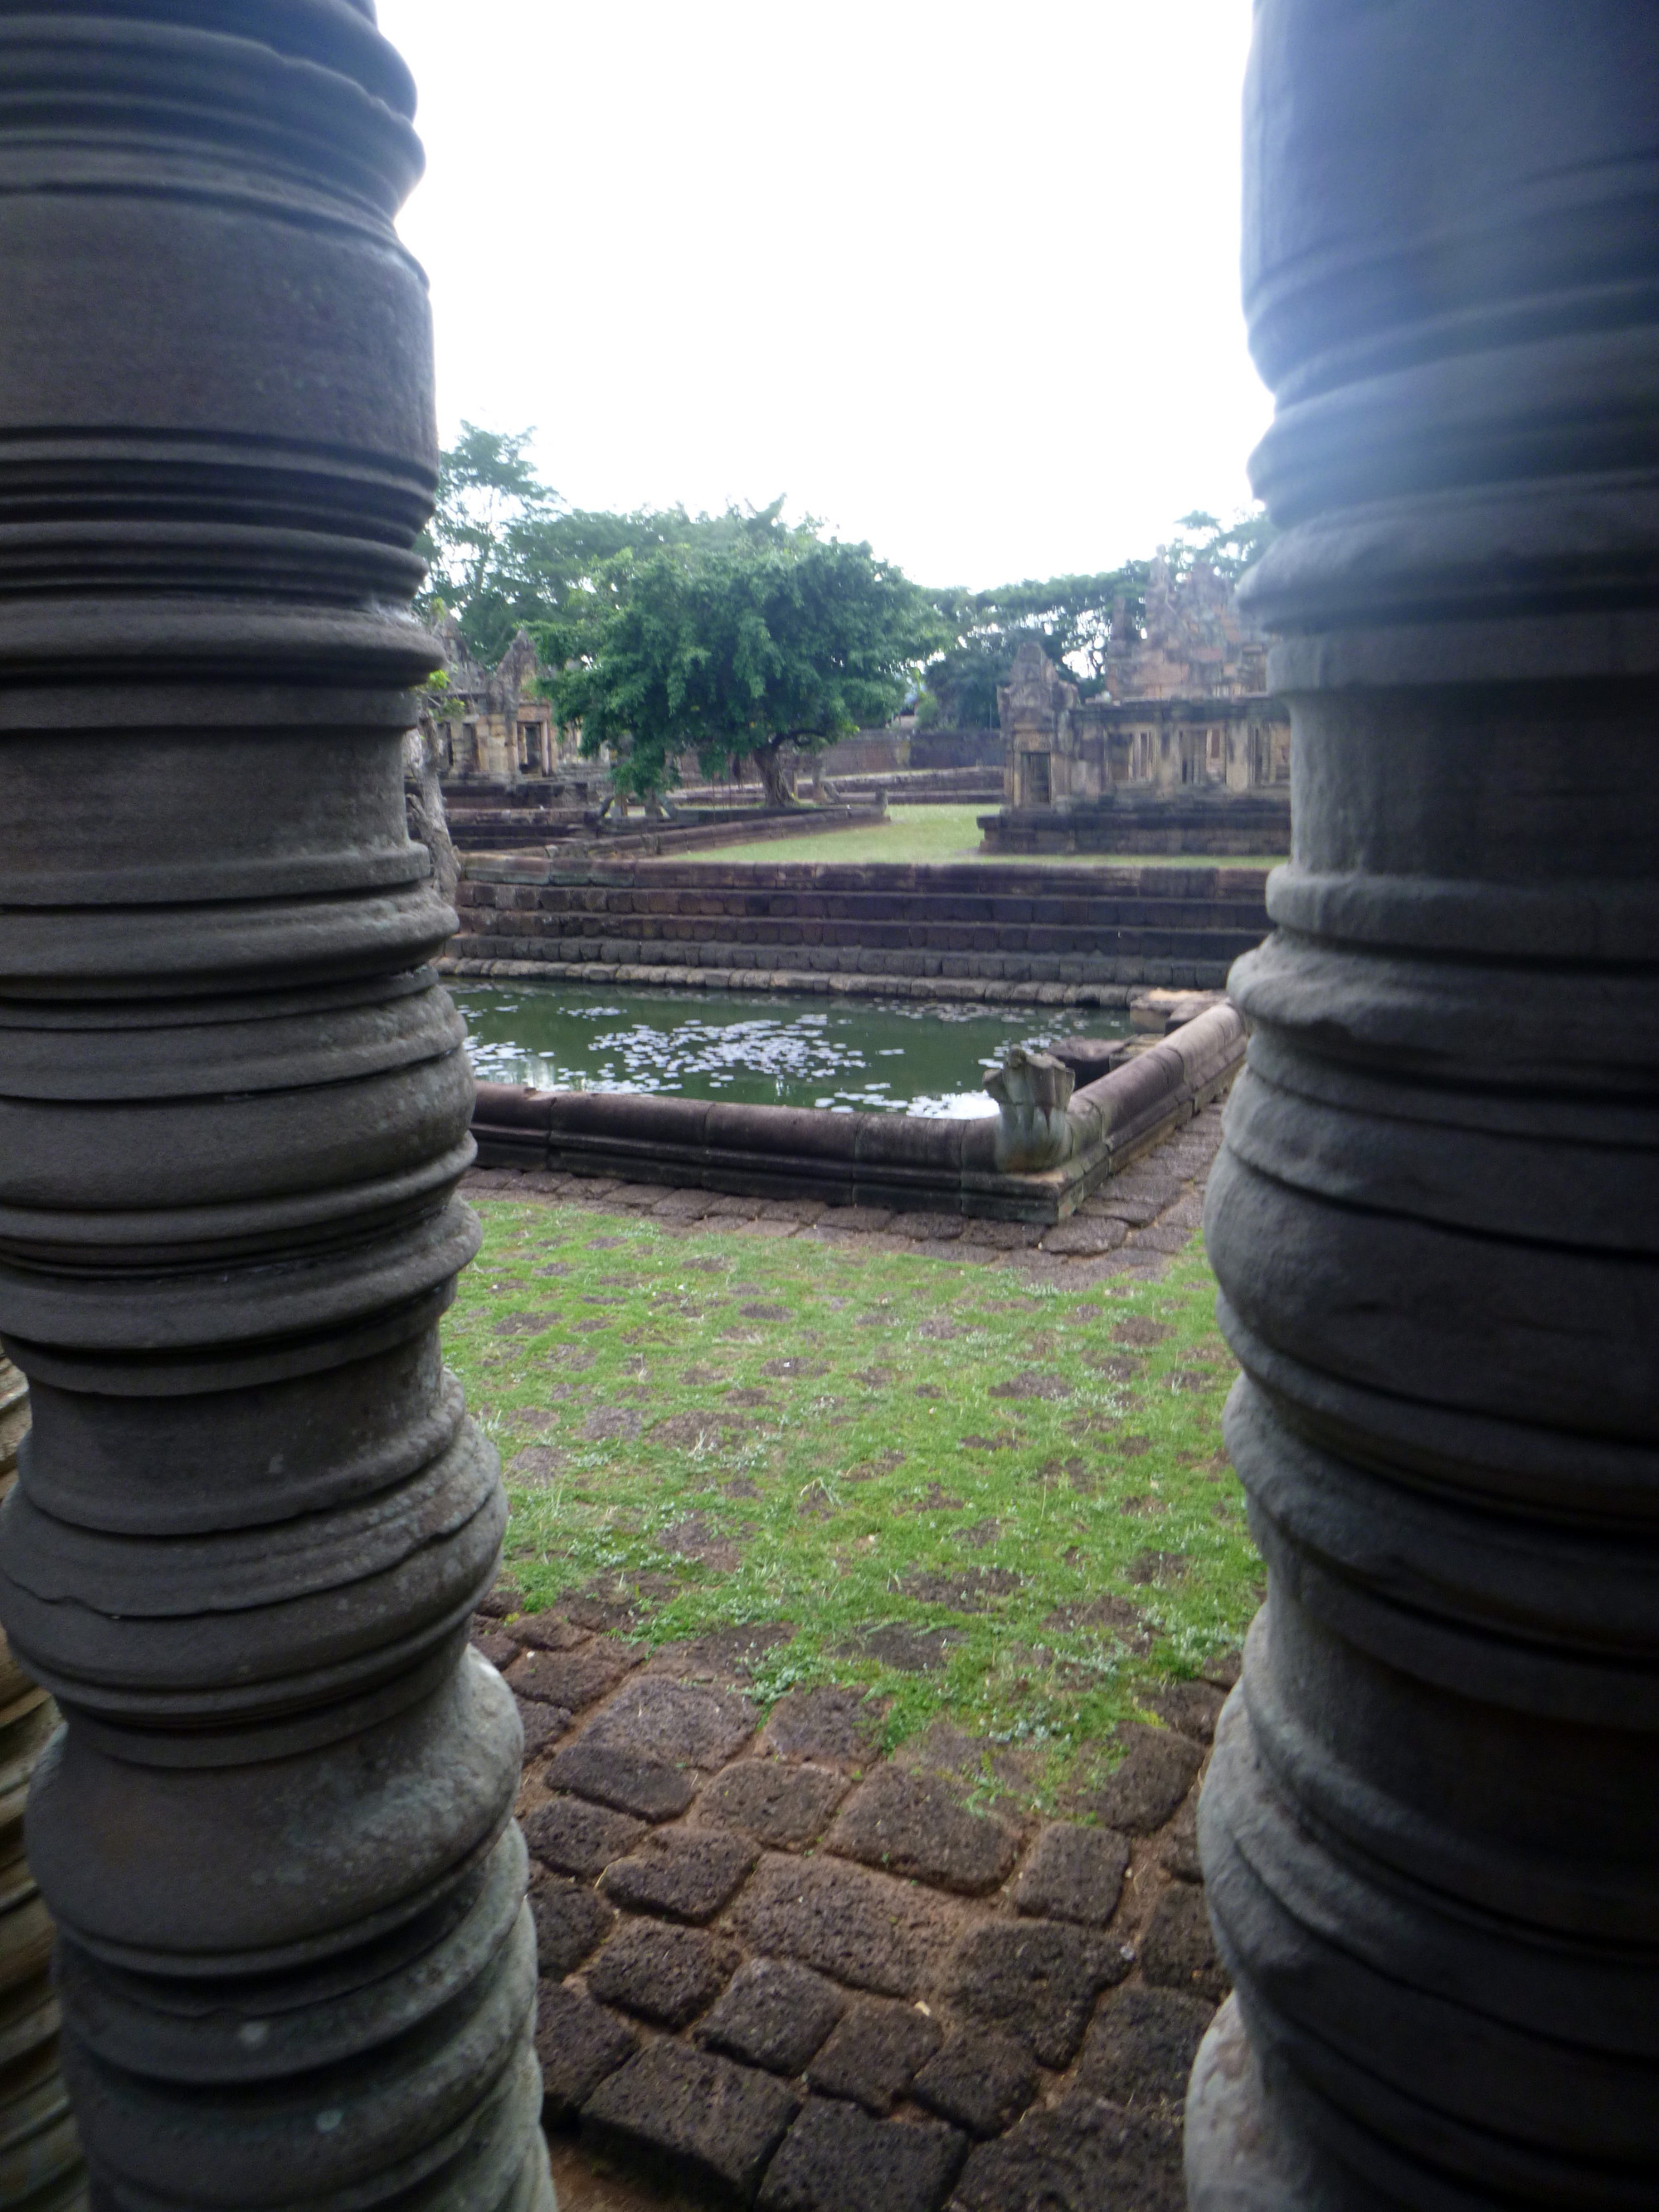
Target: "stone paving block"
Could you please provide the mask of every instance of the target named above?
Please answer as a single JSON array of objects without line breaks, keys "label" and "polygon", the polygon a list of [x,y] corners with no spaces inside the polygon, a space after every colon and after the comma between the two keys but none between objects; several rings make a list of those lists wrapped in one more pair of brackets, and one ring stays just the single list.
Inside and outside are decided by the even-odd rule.
[{"label": "stone paving block", "polygon": [[1012,1869],[1018,1853],[1014,1832],[995,1818],[969,1814],[944,1782],[884,1765],[860,1787],[843,1808],[828,1837],[826,1848],[840,1855],[968,1895],[982,1894],[1000,1886]]},{"label": "stone paving block", "polygon": [[1125,1242],[1127,1232],[1127,1224],[1111,1217],[1074,1216],[1043,1233],[1042,1250],[1076,1257],[1097,1257],[1114,1251]]},{"label": "stone paving block", "polygon": [[920,1673],[933,1671],[946,1664],[951,1650],[965,1639],[961,1632],[945,1628],[927,1629],[909,1620],[887,1623],[863,1634],[845,1649],[868,1655],[900,1672]]},{"label": "stone paving block", "polygon": [[696,1923],[706,1923],[730,1900],[756,1862],[758,1848],[746,1837],[729,1831],[670,1829],[647,1833],[633,1854],[608,1866],[601,1880],[611,1899],[633,1911],[660,1913],[672,1919]]},{"label": "stone paving block", "polygon": [[577,1711],[607,1693],[644,1659],[645,1653],[609,1637],[599,1635],[569,1650],[537,1650],[523,1656],[509,1670],[507,1678],[517,1696]]},{"label": "stone paving block", "polygon": [[1164,1870],[1181,1881],[1195,1883],[1203,1881],[1203,1871],[1199,1853],[1196,1826],[1197,1799],[1190,1796],[1170,1826],[1159,1850],[1159,1863]]},{"label": "stone paving block", "polygon": [[594,1876],[612,1860],[624,1856],[647,1831],[644,1824],[623,1814],[572,1797],[562,1796],[551,1799],[529,1814],[522,1825],[531,1853],[555,1872],[569,1875]]},{"label": "stone paving block", "polygon": [[497,1670],[506,1670],[520,1655],[521,1648],[511,1635],[492,1623],[481,1631],[475,1627],[468,1638],[472,1647]]},{"label": "stone paving block", "polygon": [[1125,1723],[1118,1730],[1118,1740],[1128,1743],[1128,1756],[1102,1789],[1091,1796],[1088,1806],[1105,1826],[1132,1834],[1149,1834],[1163,1826],[1177,1810],[1202,1765],[1202,1751],[1185,1736],[1173,1731]]},{"label": "stone paving block", "polygon": [[[737,1682],[752,1680],[754,1671],[768,1655],[791,1642],[795,1632],[788,1623],[752,1624],[713,1632],[702,1637],[659,1644],[647,1664],[647,1673],[680,1681],[731,1686]],[[728,1486],[727,1495],[760,1495],[751,1488],[743,1492]]]},{"label": "stone paving block", "polygon": [[1166,1225],[1161,1219],[1138,1230],[1135,1239],[1136,1248],[1142,1251],[1168,1255],[1178,1255],[1185,1250],[1194,1232],[1189,1228]]},{"label": "stone paving block", "polygon": [[969,2029],[952,2034],[916,2076],[910,2091],[916,2102],[981,2138],[1000,2134],[1014,2122],[1035,2096],[1040,2078],[1029,2051],[1014,2039],[994,2033]]},{"label": "stone paving block", "polygon": [[1055,1822],[1044,1829],[1012,1892],[1017,1909],[1022,1913],[1104,1929],[1115,1913],[1131,1856],[1127,1839],[1111,1830]]},{"label": "stone paving block", "polygon": [[698,1820],[743,1829],[769,1848],[801,1847],[817,1839],[849,1786],[846,1778],[830,1769],[777,1759],[752,1759],[739,1761],[724,1770],[705,1790],[696,1806]]},{"label": "stone paving block", "polygon": [[843,1862],[768,1855],[732,1908],[732,1923],[758,1951],[795,1959],[832,1974],[842,1982],[885,1995],[904,1996],[927,1984],[945,1940],[946,1924],[926,1891]]},{"label": "stone paving block", "polygon": [[854,2100],[878,2115],[885,2116],[941,2042],[944,2031],[930,2015],[906,2003],[862,2002],[846,2014],[807,2069],[808,2086],[821,2095]]},{"label": "stone paving block", "polygon": [[799,2109],[799,2099],[771,2075],[671,2040],[656,2041],[601,2084],[581,2113],[583,2138],[620,2160],[647,2167],[672,2187],[690,2186],[748,2206],[774,2154]]},{"label": "stone paving block", "polygon": [[860,1688],[835,1686],[785,1694],[772,1711],[766,1732],[767,1741],[783,1757],[855,1764],[866,1763],[874,1756],[874,1742],[885,1708]]},{"label": "stone paving block", "polygon": [[733,1945],[702,1929],[640,1920],[625,1923],[594,1960],[586,1975],[589,1991],[604,2003],[618,2005],[641,2017],[673,2028],[683,2027],[708,2006],[730,1978],[741,1956]]},{"label": "stone paving block", "polygon": [[521,1615],[509,1623],[507,1632],[525,1649],[563,1651],[573,1650],[589,1641],[591,1632],[576,1626],[558,1611],[544,1610],[533,1614]]},{"label": "stone paving block", "polygon": [[677,1818],[688,1808],[697,1790],[696,1775],[658,1759],[605,1747],[586,1735],[551,1760],[545,1774],[549,1785],[647,1820],[658,1821]]},{"label": "stone paving block", "polygon": [[1149,1983],[1220,2002],[1231,1986],[1216,1951],[1202,1886],[1176,1882],[1163,1893],[1141,1937],[1139,1946],[1143,1977]]},{"label": "stone paving block", "polygon": [[601,1713],[584,1733],[583,1743],[676,1765],[682,1763],[711,1769],[723,1765],[742,1748],[759,1719],[753,1705],[741,1694],[649,1676],[639,1680]]},{"label": "stone paving block", "polygon": [[538,1984],[534,2043],[543,2071],[544,2116],[550,2120],[566,2119],[574,2114],[604,2079],[625,2063],[636,2048],[637,2039],[633,2029],[592,2000],[550,1979]]},{"label": "stone paving block", "polygon": [[536,1931],[538,1970],[542,1974],[561,1978],[573,1971],[610,1931],[617,1917],[614,1910],[589,1887],[568,1879],[556,1878],[544,1881],[530,1894],[529,1904]]},{"label": "stone paving block", "polygon": [[1204,1745],[1212,1742],[1226,1693],[1204,1680],[1180,1681],[1148,1698],[1152,1708],[1174,1729]]},{"label": "stone paving block", "polygon": [[1178,2114],[1183,2107],[1188,2078],[1198,2047],[1214,2014],[1215,2007],[1203,1999],[1164,1988],[1133,1983],[1111,1993],[1100,2007],[1090,2027],[1077,2071],[1077,2084],[1122,2106],[1159,2102]]},{"label": "stone paving block", "polygon": [[1028,2113],[1000,2141],[979,2144],[971,2153],[951,2201],[949,2212],[1186,2212],[1180,2127],[1161,2113],[1127,2112],[1104,2100],[1079,2091],[1050,2107]]},{"label": "stone paving block", "polygon": [[965,1231],[966,1221],[963,1216],[939,1212],[900,1212],[895,1218],[893,1225],[898,1233],[913,1242],[948,1243],[960,1238]]},{"label": "stone paving block", "polygon": [[523,1756],[526,1761],[538,1755],[563,1735],[571,1725],[572,1717],[565,1709],[521,1698],[516,1702],[523,1732]]},{"label": "stone paving block", "polygon": [[1045,1233],[1042,1224],[975,1218],[969,1221],[964,1234],[966,1241],[973,1244],[1001,1250],[1022,1249],[1037,1245]]},{"label": "stone paving block", "polygon": [[809,2100],[769,2167],[759,2198],[759,2212],[936,2212],[943,2205],[968,2146],[956,2130],[928,2123],[912,2124],[871,2120],[852,2106],[814,2100]]},{"label": "stone paving block", "polygon": [[753,1959],[742,1967],[696,2032],[699,2041],[732,2057],[787,2075],[800,2073],[846,2010],[848,2000],[835,1985],[808,1968],[789,1960]]},{"label": "stone paving block", "polygon": [[969,1931],[951,1960],[949,1989],[963,2012],[983,2025],[1006,2031],[1025,2042],[1044,2065],[1057,2069],[1068,2065],[1080,2045],[1093,2006],[1101,1991],[1124,1978],[1132,1962],[1122,1945],[1066,1923],[989,1921]]},{"label": "stone paving block", "polygon": [[1091,1219],[1115,1219],[1129,1227],[1139,1228],[1154,1223],[1166,1201],[1155,1200],[1119,1191],[1109,1182],[1104,1190],[1088,1201],[1087,1212]]}]

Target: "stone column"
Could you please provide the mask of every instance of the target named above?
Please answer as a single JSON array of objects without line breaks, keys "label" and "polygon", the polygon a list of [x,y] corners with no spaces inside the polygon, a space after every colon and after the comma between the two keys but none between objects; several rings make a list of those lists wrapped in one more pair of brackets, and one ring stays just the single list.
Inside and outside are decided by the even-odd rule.
[{"label": "stone column", "polygon": [[1198,2212],[1545,2208],[1592,2212],[1652,2204],[1659,2162],[1659,12],[1640,0],[1259,1],[1247,103],[1246,294],[1255,356],[1279,403],[1255,471],[1284,536],[1248,588],[1250,605],[1279,635],[1271,678],[1294,713],[1294,854],[1268,895],[1278,932],[1234,974],[1255,1032],[1208,1201],[1224,1324],[1243,1365],[1227,1429],[1271,1576],[1200,1814],[1209,1900],[1238,1994],[1200,2057],[1189,2102],[1188,2187]]},{"label": "stone column", "polygon": [[[84,2212],[88,2177],[80,2155],[60,2064],[59,2007],[51,1985],[52,1923],[24,1855],[23,1823],[30,1780],[59,1718],[51,1699],[22,1672],[0,1633],[0,2204],[10,2212]],[[28,1424],[27,1385],[16,1367],[0,1355],[0,1498],[15,1486],[19,1443]]]},{"label": "stone column", "polygon": [[544,2211],[551,2205],[530,2029],[535,1962],[513,1804],[520,1742],[510,1694],[464,1647],[468,1613],[493,1575],[506,1512],[496,1466],[441,1362],[436,1327],[477,1232],[453,1189],[471,1154],[461,1025],[427,963],[453,926],[404,825],[401,743],[436,651],[408,612],[436,474],[425,285],[392,226],[420,167],[412,84],[362,0],[78,0],[0,23],[0,1334],[32,1385],[33,1424],[0,1529],[0,1608],[18,1656],[59,1702],[67,1726],[38,1769],[27,1820],[31,1862],[58,1924],[64,2061],[99,2207]]}]

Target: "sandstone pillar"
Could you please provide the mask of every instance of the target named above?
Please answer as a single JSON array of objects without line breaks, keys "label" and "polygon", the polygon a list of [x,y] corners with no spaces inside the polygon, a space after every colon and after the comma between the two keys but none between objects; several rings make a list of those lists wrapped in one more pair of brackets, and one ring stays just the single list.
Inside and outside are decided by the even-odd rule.
[{"label": "sandstone pillar", "polygon": [[1639,0],[1259,1],[1247,106],[1246,293],[1255,355],[1279,403],[1256,481],[1287,531],[1249,587],[1252,606],[1279,635],[1271,676],[1295,716],[1294,855],[1269,892],[1277,933],[1235,972],[1255,1032],[1208,1202],[1224,1323],[1243,1364],[1227,1425],[1271,1576],[1200,1815],[1209,1899],[1238,1992],[1200,2057],[1189,2102],[1188,2187],[1199,2211],[1539,2207],[1593,2212],[1651,2203],[1659,2156],[1659,14]]},{"label": "sandstone pillar", "polygon": [[59,1702],[67,1726],[37,1771],[27,1822],[33,1869],[58,1924],[64,2063],[100,2207],[544,2209],[551,2205],[529,2028],[535,1967],[513,1803],[520,1746],[510,1695],[464,1648],[467,1613],[492,1576],[506,1512],[495,1462],[441,1364],[435,1328],[477,1230],[453,1192],[468,1159],[470,1083],[457,1017],[427,963],[453,925],[404,828],[401,742],[436,653],[408,611],[435,477],[428,306],[392,219],[419,171],[411,82],[359,0],[76,0],[0,24],[0,1332],[32,1385],[33,1422],[0,1533],[0,1608],[18,1656]]}]

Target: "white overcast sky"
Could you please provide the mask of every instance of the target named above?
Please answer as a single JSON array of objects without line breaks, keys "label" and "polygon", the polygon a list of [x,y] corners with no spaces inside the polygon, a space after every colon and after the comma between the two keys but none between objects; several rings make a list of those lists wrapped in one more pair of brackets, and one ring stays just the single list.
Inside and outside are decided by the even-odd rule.
[{"label": "white overcast sky", "polygon": [[1244,463],[1270,412],[1246,349],[1238,301],[1239,105],[1251,0],[378,0],[380,25],[416,71],[428,169],[399,227],[430,275],[436,316],[441,428],[447,442],[463,417],[496,430],[532,427],[542,475],[576,506],[763,504],[780,494],[929,584],[973,586],[1104,566],[1151,549],[1192,507],[1229,514],[1249,499]]}]

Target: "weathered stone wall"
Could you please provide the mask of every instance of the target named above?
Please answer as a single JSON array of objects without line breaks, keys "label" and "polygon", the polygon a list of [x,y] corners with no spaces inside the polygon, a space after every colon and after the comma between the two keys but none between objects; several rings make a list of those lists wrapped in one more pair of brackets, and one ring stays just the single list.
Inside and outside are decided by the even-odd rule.
[{"label": "weathered stone wall", "polygon": [[990,984],[1220,986],[1231,960],[1260,942],[1268,927],[1261,872],[1224,869],[1042,870],[977,863],[952,867],[793,863],[706,866],[645,861],[574,870],[554,862],[494,857],[471,860],[458,897],[461,927],[447,955],[456,973],[479,973],[502,961],[565,972],[578,965],[762,972],[775,979],[848,975]]},{"label": "weathered stone wall", "polygon": [[1289,789],[1234,794],[1194,790],[1165,794],[1133,793],[1119,787],[1101,804],[1067,810],[1006,809],[978,817],[986,848],[1009,855],[1100,852],[1125,854],[1177,854],[1198,859],[1290,854],[1291,812]]}]

